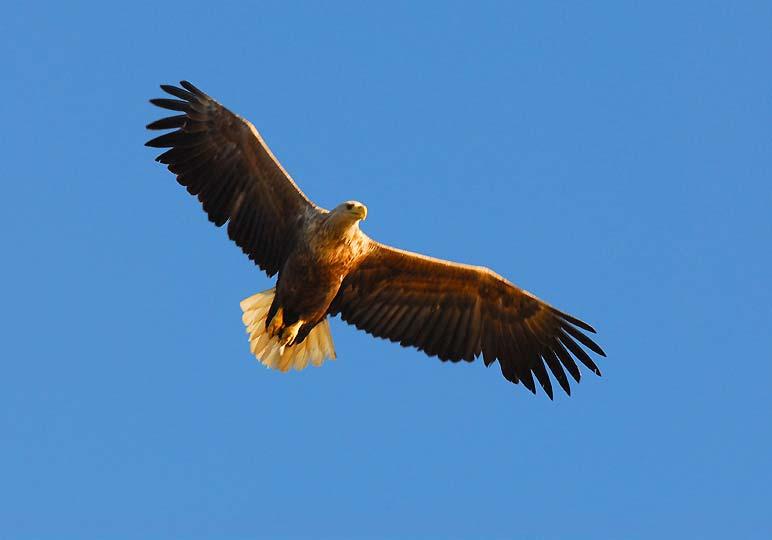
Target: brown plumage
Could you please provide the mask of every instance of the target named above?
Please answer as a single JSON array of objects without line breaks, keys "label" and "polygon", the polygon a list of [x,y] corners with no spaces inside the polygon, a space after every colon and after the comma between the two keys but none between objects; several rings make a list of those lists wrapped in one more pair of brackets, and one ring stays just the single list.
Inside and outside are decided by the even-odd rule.
[{"label": "brown plumage", "polygon": [[156,159],[167,166],[192,195],[196,195],[212,222],[219,226],[228,223],[228,235],[269,276],[279,273],[276,289],[261,293],[241,302],[253,352],[269,367],[302,369],[309,361],[318,366],[325,357],[335,358],[326,318],[333,314],[373,335],[416,348],[446,361],[472,361],[481,355],[487,367],[498,360],[505,379],[521,384],[535,393],[534,377],[551,399],[553,392],[548,370],[567,394],[571,392],[566,371],[578,382],[581,376],[575,358],[599,376],[599,369],[582,346],[605,357],[603,350],[584,333],[595,331],[590,325],[554,308],[486,268],[453,263],[389,247],[370,239],[358,227],[367,214],[365,206],[350,200],[329,211],[312,204],[278,162],[252,124],[234,114],[188,82],[181,81],[182,88],[164,85],[160,88],[179,99],[152,99],[154,105],[183,113],[148,124],[148,129],[175,129],[146,143],[150,147],[170,148]]}]

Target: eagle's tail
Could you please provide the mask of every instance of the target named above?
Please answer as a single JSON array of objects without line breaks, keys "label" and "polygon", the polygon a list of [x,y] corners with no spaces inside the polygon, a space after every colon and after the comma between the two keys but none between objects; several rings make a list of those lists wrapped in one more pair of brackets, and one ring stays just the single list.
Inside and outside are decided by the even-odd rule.
[{"label": "eagle's tail", "polygon": [[250,347],[252,353],[267,367],[277,369],[284,372],[292,368],[299,370],[304,369],[309,362],[315,366],[320,366],[326,358],[332,359],[336,357],[328,320],[326,318],[314,327],[306,338],[301,343],[285,347],[280,344],[277,336],[270,336],[266,327],[266,317],[275,295],[275,287],[254,295],[243,300],[240,304],[243,314],[242,319],[249,335]]}]

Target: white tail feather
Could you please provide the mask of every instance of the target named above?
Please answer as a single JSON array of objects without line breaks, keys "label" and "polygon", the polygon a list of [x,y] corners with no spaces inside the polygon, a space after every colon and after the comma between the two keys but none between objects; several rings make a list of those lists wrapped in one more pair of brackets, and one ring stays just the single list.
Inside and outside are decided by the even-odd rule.
[{"label": "white tail feather", "polygon": [[243,313],[242,320],[249,335],[250,351],[267,367],[284,371],[291,369],[302,370],[310,363],[315,366],[321,366],[325,359],[336,359],[334,346],[327,317],[314,327],[304,341],[296,345],[285,347],[280,344],[277,337],[270,337],[266,329],[265,321],[275,293],[275,287],[244,299],[240,304]]}]

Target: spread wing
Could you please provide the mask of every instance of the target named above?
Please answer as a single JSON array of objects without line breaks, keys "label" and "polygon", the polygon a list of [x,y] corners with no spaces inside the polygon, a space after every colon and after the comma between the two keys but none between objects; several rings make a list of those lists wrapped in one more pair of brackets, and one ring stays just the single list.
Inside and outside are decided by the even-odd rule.
[{"label": "spread wing", "polygon": [[155,121],[146,127],[152,130],[176,129],[147,142],[146,146],[170,149],[155,158],[175,174],[179,183],[186,187],[189,193],[197,196],[209,218],[218,227],[228,222],[228,236],[270,277],[279,271],[300,232],[304,217],[311,211],[320,211],[300,190],[272,153],[252,124],[230,111],[188,82],[181,81],[182,88],[166,85],[160,86],[163,90],[179,99],[151,99],[151,103],[159,107],[182,113]]},{"label": "spread wing", "polygon": [[603,350],[581,331],[596,332],[590,325],[552,307],[486,268],[453,263],[397,249],[371,241],[369,252],[357,268],[345,278],[330,310],[331,314],[340,314],[343,320],[373,335],[418,348],[429,355],[452,361],[472,361],[481,354],[487,367],[498,359],[504,377],[514,383],[520,382],[535,394],[534,376],[551,399],[554,394],[546,366],[566,393],[571,394],[565,370],[578,382],[581,374],[574,357],[599,376],[600,370],[580,344],[605,357]]}]

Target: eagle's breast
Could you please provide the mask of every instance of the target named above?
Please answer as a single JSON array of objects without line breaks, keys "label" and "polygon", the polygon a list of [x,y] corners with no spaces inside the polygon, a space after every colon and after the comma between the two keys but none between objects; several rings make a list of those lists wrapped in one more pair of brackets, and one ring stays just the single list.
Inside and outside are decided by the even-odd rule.
[{"label": "eagle's breast", "polygon": [[347,227],[340,227],[330,220],[320,219],[309,220],[305,230],[304,239],[309,258],[322,269],[338,273],[340,281],[357,262],[367,254],[369,246],[368,238],[361,231],[357,224]]}]

